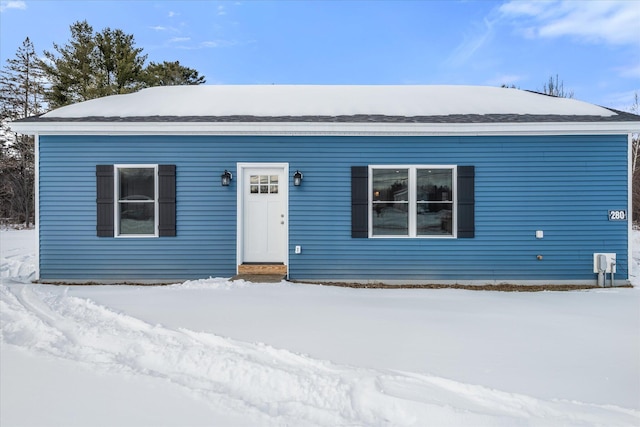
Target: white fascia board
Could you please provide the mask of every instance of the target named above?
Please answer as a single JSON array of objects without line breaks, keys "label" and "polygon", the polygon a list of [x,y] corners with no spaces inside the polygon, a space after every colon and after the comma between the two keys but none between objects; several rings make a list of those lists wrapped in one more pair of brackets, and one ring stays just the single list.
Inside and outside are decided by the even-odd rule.
[{"label": "white fascia board", "polygon": [[159,135],[281,135],[400,135],[409,136],[434,135],[512,135],[527,134],[531,135],[560,134],[625,134],[640,131],[640,122],[546,122],[524,123],[369,123],[304,122],[25,122],[11,124],[12,130],[21,133],[47,135]]}]

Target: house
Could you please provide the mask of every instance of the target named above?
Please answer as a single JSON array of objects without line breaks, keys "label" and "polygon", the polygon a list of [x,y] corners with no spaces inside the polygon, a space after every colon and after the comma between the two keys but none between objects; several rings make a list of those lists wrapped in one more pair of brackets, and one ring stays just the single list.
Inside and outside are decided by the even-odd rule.
[{"label": "house", "polygon": [[13,130],[36,136],[37,170],[38,277],[42,281],[146,282],[233,276],[239,272],[276,271],[296,280],[363,282],[469,284],[595,284],[598,277],[614,272],[616,284],[629,283],[631,251],[630,133],[640,131],[640,117],[572,99],[558,98],[516,89],[467,86],[216,86],[159,87],[87,101],[12,123]]}]

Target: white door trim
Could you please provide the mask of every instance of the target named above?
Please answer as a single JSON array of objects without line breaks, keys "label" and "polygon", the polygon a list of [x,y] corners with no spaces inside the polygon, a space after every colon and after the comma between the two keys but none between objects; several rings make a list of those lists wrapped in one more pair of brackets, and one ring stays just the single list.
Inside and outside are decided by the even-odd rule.
[{"label": "white door trim", "polygon": [[243,218],[244,200],[243,194],[244,186],[244,170],[248,168],[278,168],[283,169],[285,177],[284,182],[280,185],[284,185],[286,189],[285,207],[286,215],[286,226],[284,232],[285,249],[284,260],[285,265],[289,266],[289,173],[289,163],[248,163],[242,162],[237,164],[236,172],[237,182],[237,204],[236,221],[237,225],[236,256],[236,274],[239,265],[243,264],[244,244],[244,222]]}]

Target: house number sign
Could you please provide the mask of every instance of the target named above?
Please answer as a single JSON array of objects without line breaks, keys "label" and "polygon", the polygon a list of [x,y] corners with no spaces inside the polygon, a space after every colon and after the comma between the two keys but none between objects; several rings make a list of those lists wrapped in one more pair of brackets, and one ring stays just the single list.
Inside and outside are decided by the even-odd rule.
[{"label": "house number sign", "polygon": [[623,221],[627,220],[627,214],[626,210],[610,210],[608,211],[609,221]]}]

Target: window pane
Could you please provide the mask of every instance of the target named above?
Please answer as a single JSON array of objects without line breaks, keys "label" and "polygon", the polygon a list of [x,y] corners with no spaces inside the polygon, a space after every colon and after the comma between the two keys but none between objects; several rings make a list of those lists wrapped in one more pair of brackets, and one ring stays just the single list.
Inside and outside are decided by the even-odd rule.
[{"label": "window pane", "polygon": [[255,194],[259,193],[258,192],[258,185],[250,185],[250,193]]},{"label": "window pane", "polygon": [[145,202],[139,203],[120,203],[120,235],[132,235],[155,234],[154,211],[154,203]]},{"label": "window pane", "polygon": [[276,185],[271,185],[270,188],[270,192],[271,194],[275,194],[278,193],[278,186]]},{"label": "window pane", "polygon": [[155,200],[155,187],[154,168],[119,168],[119,183],[120,185],[119,200]]},{"label": "window pane", "polygon": [[270,177],[270,183],[273,184],[277,184],[278,182],[278,175],[273,175],[271,176]]},{"label": "window pane", "polygon": [[372,201],[408,201],[408,189],[407,185],[408,181],[408,169],[402,169],[398,170],[392,169],[373,169],[373,196]]},{"label": "window pane", "polygon": [[372,218],[373,230],[373,235],[408,235],[408,203],[373,203],[373,210]]},{"label": "window pane", "polygon": [[453,207],[452,203],[417,203],[417,235],[452,235],[453,225],[452,227]]},{"label": "window pane", "polygon": [[250,184],[258,184],[259,182],[259,177],[256,175],[251,175],[250,178]]},{"label": "window pane", "polygon": [[417,201],[452,201],[453,197],[452,190],[453,186],[452,181],[452,169],[417,169]]}]

